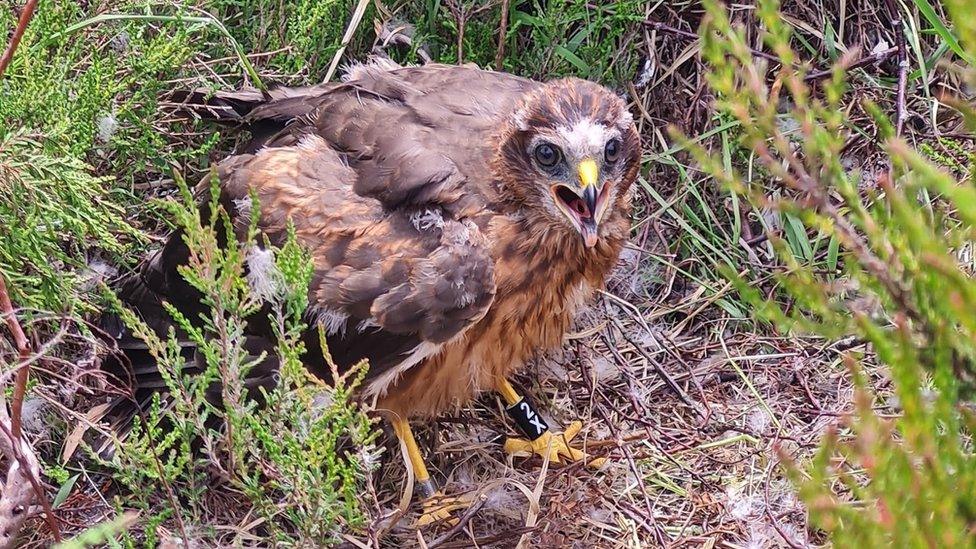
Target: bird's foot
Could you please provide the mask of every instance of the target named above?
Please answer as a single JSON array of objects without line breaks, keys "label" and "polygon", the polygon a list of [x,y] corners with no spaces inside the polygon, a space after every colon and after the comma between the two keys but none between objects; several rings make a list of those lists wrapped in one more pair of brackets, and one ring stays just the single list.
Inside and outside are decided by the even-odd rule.
[{"label": "bird's foot", "polygon": [[458,518],[451,514],[455,511],[468,508],[472,501],[468,494],[463,494],[459,496],[446,496],[439,489],[421,502],[423,511],[416,523],[417,527],[422,527],[437,523],[442,523],[452,527],[458,522]]},{"label": "bird's foot", "polygon": [[528,456],[537,455],[544,459],[548,456],[551,464],[566,464],[585,460],[588,466],[595,469],[601,468],[606,462],[606,458],[590,458],[584,451],[570,446],[570,442],[577,437],[582,428],[582,422],[574,421],[561,433],[555,433],[547,431],[534,440],[530,440],[522,438],[507,438],[504,445],[504,449],[506,453],[517,456]]}]

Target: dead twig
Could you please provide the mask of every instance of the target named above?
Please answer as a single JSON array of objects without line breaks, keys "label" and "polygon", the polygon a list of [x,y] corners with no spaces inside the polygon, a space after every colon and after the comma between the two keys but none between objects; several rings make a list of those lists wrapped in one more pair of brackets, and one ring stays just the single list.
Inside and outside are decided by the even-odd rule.
[{"label": "dead twig", "polygon": [[463,65],[463,43],[466,26],[469,20],[473,17],[485,11],[492,9],[496,4],[495,0],[490,1],[474,9],[469,9],[463,2],[463,0],[450,0],[445,3],[454,18],[458,28],[456,45],[457,51],[457,65]]},{"label": "dead twig", "polygon": [[[898,51],[899,55],[900,77],[903,72],[907,78],[907,54],[904,54],[904,35],[896,30],[896,38],[898,47],[893,47],[868,55],[845,67],[846,71],[865,67],[879,63]],[[646,20],[642,22],[645,27],[690,40],[698,39],[699,37],[696,33],[680,29],[660,22]],[[829,77],[833,74],[833,68],[809,73],[804,78],[805,82],[814,81]],[[760,50],[749,48],[754,56],[778,63],[783,63],[778,57]],[[892,19],[892,25],[898,28],[902,27],[900,16]],[[902,99],[904,100],[904,82],[900,79],[900,90]]]},{"label": "dead twig", "polygon": [[[674,379],[655,358],[650,355],[627,331],[616,318],[611,318],[621,335],[652,367],[672,392],[679,397],[682,401],[696,412],[701,414],[701,412],[692,400]],[[647,332],[653,336],[653,333],[647,328]]]},{"label": "dead twig", "polygon": [[434,549],[442,545],[463,529],[470,520],[486,503],[488,499],[486,494],[480,494],[476,500],[467,510],[453,527],[444,534],[436,539],[428,545],[428,549]]},{"label": "dead twig", "polygon": [[[693,32],[683,30],[660,22],[645,20],[641,24],[648,28],[677,36],[691,40],[699,39],[699,35]],[[758,50],[750,48],[751,53],[755,56],[778,63],[783,63],[780,59],[774,55]]]},{"label": "dead twig", "polygon": [[786,544],[792,549],[799,549],[803,546],[797,544],[791,537],[784,532],[777,519],[770,510],[769,493],[770,478],[773,468],[777,466],[778,461],[768,467],[765,477],[764,486],[764,511],[775,530]]},{"label": "dead twig", "polygon": [[[641,493],[646,512],[646,520],[641,521],[643,526],[655,537],[655,541],[663,546],[667,544],[665,534],[654,519],[654,510],[644,482],[644,478],[635,460],[629,445],[621,444],[617,446],[623,451]],[[582,379],[591,395],[598,390],[588,373],[584,364],[591,360],[589,353],[585,352],[582,344],[578,342],[577,347],[578,356],[585,359],[578,361]],[[619,441],[621,436],[603,407],[597,406],[594,408],[604,421],[614,439]],[[605,400],[606,396],[601,394]]]},{"label": "dead twig", "polygon": [[891,25],[897,50],[898,72],[897,92],[895,109],[895,137],[901,137],[906,117],[906,92],[909,63],[908,59],[906,41],[901,13],[896,3],[892,0],[885,0],[891,17]]},{"label": "dead twig", "polygon": [[[846,71],[850,71],[854,69],[862,68],[879,63],[898,51],[897,47],[892,47],[861,58],[842,67]],[[834,68],[812,72],[808,74],[804,77],[804,81],[808,82],[830,77],[834,73]]]},{"label": "dead twig", "polygon": [[10,300],[4,279],[0,275],[0,313],[4,317],[19,357],[18,363],[14,372],[14,385],[11,406],[10,418],[11,424],[11,435],[13,439],[19,440],[22,434],[21,415],[28,379],[30,354],[29,343],[16,316],[13,306]]},{"label": "dead twig", "polygon": [[502,0],[500,18],[498,44],[495,59],[495,69],[502,72],[505,50],[506,38],[508,23],[509,0]]}]

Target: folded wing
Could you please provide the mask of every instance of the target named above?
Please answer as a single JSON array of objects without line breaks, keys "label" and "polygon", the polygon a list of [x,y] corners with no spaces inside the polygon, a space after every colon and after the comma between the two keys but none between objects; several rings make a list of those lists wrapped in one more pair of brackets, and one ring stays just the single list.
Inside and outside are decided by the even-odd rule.
[{"label": "folded wing", "polygon": [[[255,154],[232,157],[219,166],[221,201],[242,235],[253,213],[259,212],[258,227],[274,246],[284,243],[289,221],[294,224],[299,242],[310,251],[315,269],[309,291],[309,322],[325,328],[330,351],[339,366],[345,368],[364,358],[370,360],[369,380],[394,367],[408,367],[458,335],[485,314],[494,296],[493,264],[483,235],[471,220],[453,218],[435,204],[412,205],[397,209],[387,209],[376,199],[355,194],[350,183],[357,175],[323,139],[309,135],[293,146],[264,149]],[[167,299],[186,311],[199,309],[199,296],[184,282],[175,269],[186,261],[187,251],[178,233],[143,269],[139,287],[143,300]],[[248,279],[257,293],[264,292],[272,263],[260,260],[261,248],[250,249]],[[306,343],[317,349],[317,333],[310,333]],[[251,190],[257,193],[259,208],[251,204]],[[256,331],[263,332],[261,319],[253,323]]]}]

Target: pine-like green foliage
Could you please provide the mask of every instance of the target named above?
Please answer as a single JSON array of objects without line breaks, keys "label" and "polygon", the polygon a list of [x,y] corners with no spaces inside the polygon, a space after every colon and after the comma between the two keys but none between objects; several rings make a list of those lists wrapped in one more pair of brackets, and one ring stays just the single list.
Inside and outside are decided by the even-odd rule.
[{"label": "pine-like green foliage", "polygon": [[[129,438],[117,446],[112,464],[118,479],[132,495],[119,501],[126,506],[136,504],[158,518],[173,520],[180,528],[205,526],[216,513],[256,514],[266,519],[265,531],[278,543],[316,545],[334,542],[338,533],[363,526],[359,495],[373,437],[368,416],[350,400],[365,368],[355,368],[331,386],[310,375],[302,364],[304,320],[312,265],[308,254],[297,244],[293,232],[282,247],[265,246],[274,254],[274,283],[270,319],[277,341],[274,358],[280,365],[279,381],[270,392],[255,393],[247,389],[248,372],[269,357],[264,353],[256,357],[246,349],[246,319],[260,312],[262,300],[253,293],[245,277],[246,258],[256,247],[256,227],[251,225],[247,238],[238,243],[226,212],[216,202],[216,182],[209,209],[218,213],[208,222],[203,221],[192,195],[181,185],[183,201],[167,204],[192,253],[180,273],[201,293],[210,313],[192,320],[171,306],[166,308],[202,358],[202,373],[184,374],[185,359],[174,331],[167,340],[162,340],[131,313],[120,307],[124,320],[149,347],[170,394],[167,399],[155,398],[149,410],[138,420]],[[212,489],[240,491],[247,499],[229,510],[212,508],[214,498],[205,496]],[[224,236],[231,245],[218,246],[219,236]]]},{"label": "pine-like green foliage", "polygon": [[[17,53],[0,82],[0,128],[19,129],[41,141],[47,154],[79,158],[103,171],[111,171],[120,182],[130,182],[135,178],[144,177],[147,169],[166,173],[170,164],[199,151],[169,149],[162,127],[155,126],[159,95],[169,87],[164,80],[175,77],[201,46],[218,39],[195,26],[178,20],[170,21],[121,20],[97,22],[78,1],[40,1]],[[0,30],[12,29],[16,21],[9,9],[0,13]],[[117,9],[139,13],[140,3],[118,4]]]},{"label": "pine-like green foliage", "polygon": [[[87,266],[96,253],[108,264],[125,265],[143,249],[132,245],[139,237],[130,220],[151,217],[132,185],[166,177],[173,165],[197,169],[208,162],[207,154],[217,145],[220,135],[208,127],[205,138],[174,141],[171,135],[187,133],[187,122],[161,121],[160,98],[180,79],[189,87],[208,84],[209,71],[201,75],[192,65],[202,54],[223,60],[210,64],[214,72],[241,75],[254,83],[254,70],[242,52],[275,51],[263,62],[290,75],[322,72],[338,46],[352,3],[347,0],[324,2],[242,2],[223,0],[209,6],[212,17],[188,5],[158,3],[139,0],[112,3],[108,12],[77,0],[41,0],[13,60],[0,81],[0,221],[0,271],[10,282],[13,300],[21,306],[56,311],[92,308]],[[13,9],[0,10],[0,35],[7,36],[17,23]]]},{"label": "pine-like green foliage", "polygon": [[[192,156],[212,146],[213,139],[200,149],[167,150],[164,136],[152,125],[164,79],[175,74],[191,55],[189,31],[176,25],[163,29],[149,29],[145,24],[125,23],[103,27],[88,33],[71,28],[85,16],[79,3],[42,1],[12,62],[0,81],[0,256],[0,273],[10,281],[12,296],[17,305],[58,312],[91,308],[90,285],[81,285],[91,274],[86,267],[97,253],[105,263],[126,264],[141,248],[133,245],[142,237],[130,224],[125,207],[137,202],[128,187],[134,179],[144,179],[148,172],[168,170],[168,164]],[[5,36],[15,23],[13,10],[0,10],[0,34]],[[96,176],[111,171],[112,177]]]},{"label": "pine-like green foliage", "polygon": [[[798,225],[771,239],[784,267],[775,277],[795,303],[789,309],[768,301],[735,272],[728,272],[747,301],[780,330],[818,333],[828,337],[852,335],[869,344],[865,354],[844,357],[858,384],[856,412],[846,431],[828,434],[814,462],[796,465],[793,472],[815,524],[827,532],[837,547],[976,547],[976,466],[971,439],[976,423],[972,403],[976,381],[976,280],[959,258],[971,250],[976,232],[976,194],[971,177],[956,181],[897,137],[879,109],[870,105],[892,162],[891,173],[879,181],[877,191],[866,195],[859,188],[859,174],[846,168],[840,158],[848,122],[840,105],[844,92],[844,71],[840,68],[816,95],[805,82],[790,47],[790,35],[773,0],[758,3],[767,46],[784,62],[772,86],[766,81],[765,61],[752,57],[742,33],[729,23],[723,7],[708,1],[708,16],[702,28],[703,53],[710,66],[709,82],[716,94],[719,109],[741,123],[743,144],[753,152],[781,193],[776,199],[756,180],[747,181],[701,147],[688,143],[703,168],[758,209],[771,208],[798,221]],[[862,371],[865,360],[876,360],[886,367],[895,385],[897,418],[885,419],[875,411],[877,397],[867,390]],[[803,246],[810,233],[829,244],[814,254]],[[964,33],[972,19],[969,14],[955,20]],[[877,304],[866,308],[851,307],[852,292],[859,301]],[[974,54],[976,45],[971,31],[962,41]],[[975,119],[967,106],[959,106],[967,117]],[[784,127],[796,127],[795,135],[787,135]]]},{"label": "pine-like green foliage", "polygon": [[0,131],[0,220],[0,273],[9,283],[15,302],[26,308],[61,311],[84,301],[78,292],[86,272],[85,257],[95,249],[115,259],[123,257],[140,234],[129,226],[120,207],[105,194],[110,180],[93,176],[89,167],[76,157],[48,155],[41,143],[20,132],[4,134]]}]

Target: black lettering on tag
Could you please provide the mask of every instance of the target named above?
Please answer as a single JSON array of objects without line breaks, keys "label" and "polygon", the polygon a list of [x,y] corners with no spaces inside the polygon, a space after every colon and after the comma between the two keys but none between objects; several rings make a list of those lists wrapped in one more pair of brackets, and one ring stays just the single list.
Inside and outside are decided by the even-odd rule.
[{"label": "black lettering on tag", "polygon": [[549,428],[544,419],[535,410],[527,399],[524,397],[519,401],[505,410],[516,423],[521,431],[531,440],[535,440],[544,434]]}]

